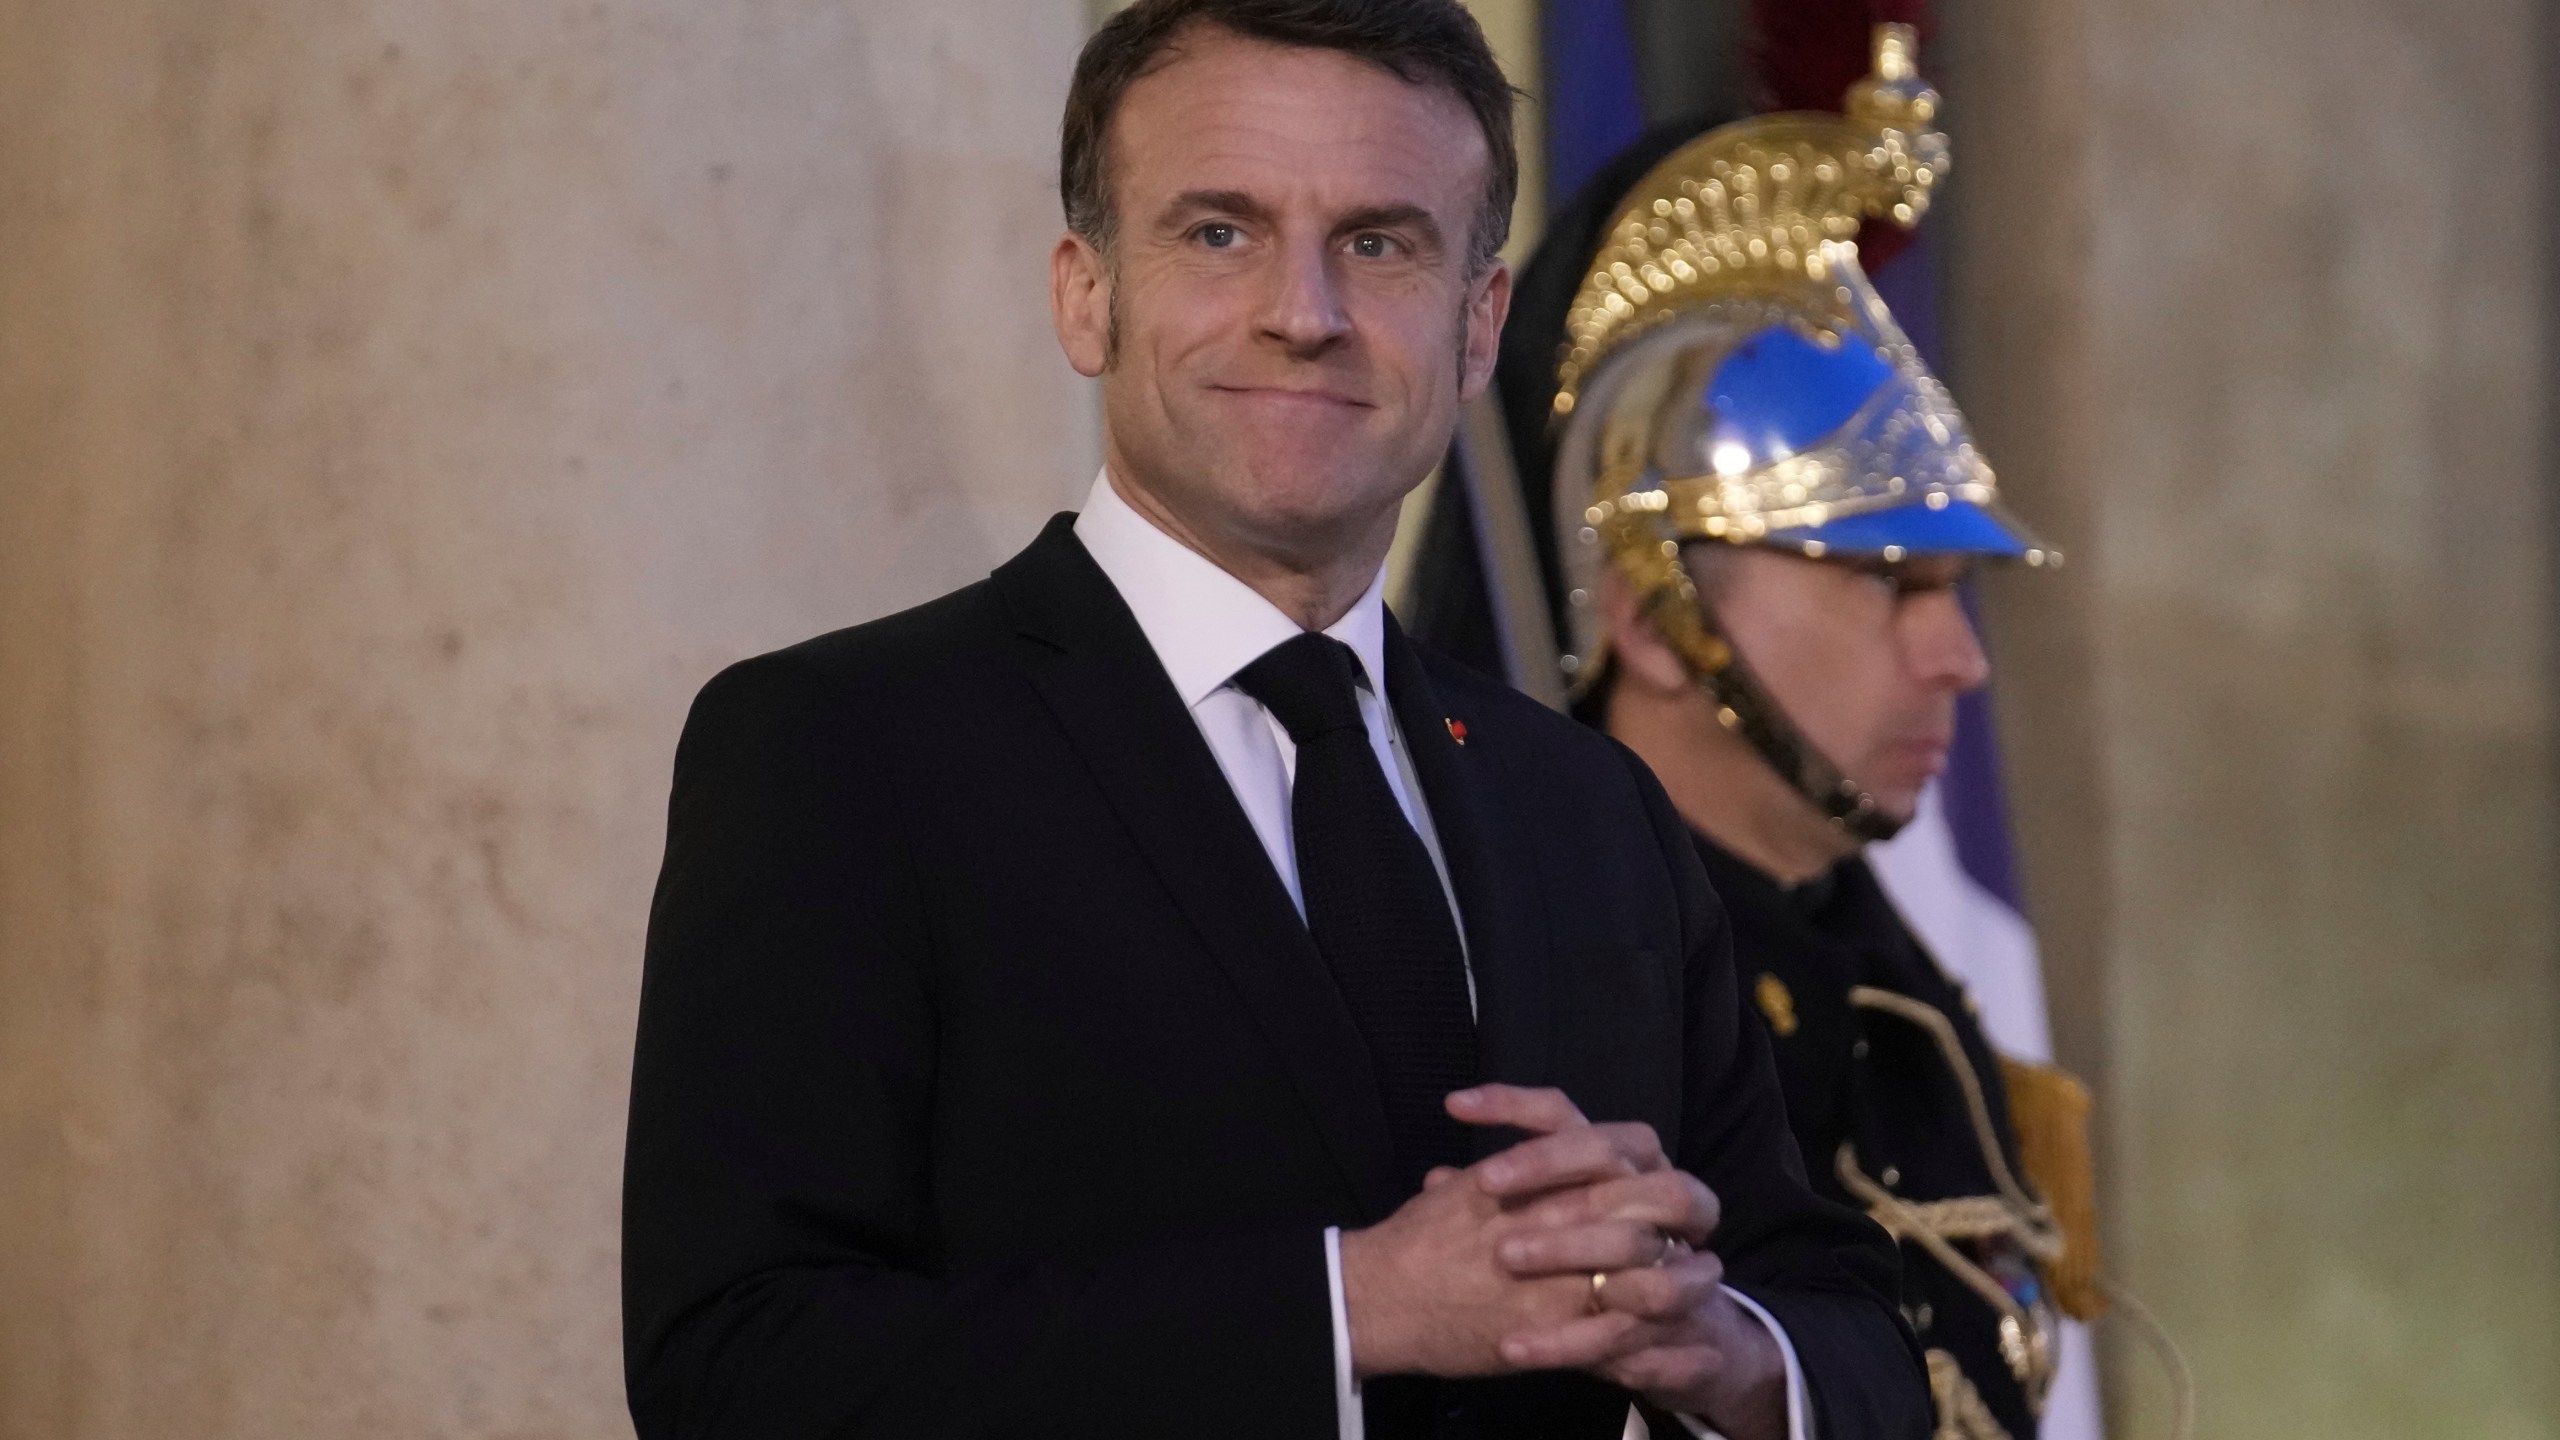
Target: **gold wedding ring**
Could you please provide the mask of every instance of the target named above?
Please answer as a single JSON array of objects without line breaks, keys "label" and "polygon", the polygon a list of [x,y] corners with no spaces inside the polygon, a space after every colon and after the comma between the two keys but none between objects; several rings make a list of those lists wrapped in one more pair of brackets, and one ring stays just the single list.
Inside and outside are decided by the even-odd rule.
[{"label": "gold wedding ring", "polygon": [[[1595,1271],[1590,1274],[1590,1289],[1586,1313],[1596,1315],[1606,1308],[1605,1291],[1610,1275],[1605,1271]],[[1659,1237],[1662,1243],[1661,1250],[1650,1264],[1656,1269],[1670,1262],[1675,1256],[1689,1253],[1689,1246],[1677,1237],[1663,1231]]]}]

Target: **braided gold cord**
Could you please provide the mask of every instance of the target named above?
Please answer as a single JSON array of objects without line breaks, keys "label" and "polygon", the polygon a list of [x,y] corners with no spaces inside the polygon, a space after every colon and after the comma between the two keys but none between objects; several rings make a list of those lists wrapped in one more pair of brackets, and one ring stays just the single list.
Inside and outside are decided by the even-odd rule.
[{"label": "braided gold cord", "polygon": [[1956,1246],[1955,1241],[2008,1237],[2041,1264],[2051,1264],[2062,1255],[2066,1240],[2050,1209],[2024,1188],[2009,1167],[1981,1083],[1951,1023],[1938,1010],[1895,992],[1859,985],[1849,993],[1853,1006],[1893,1015],[1930,1034],[1962,1089],[1976,1138],[1999,1195],[1917,1203],[1895,1195],[1860,1169],[1852,1145],[1842,1144],[1834,1163],[1843,1186],[1896,1238],[1916,1244],[2000,1315],[2002,1353],[2027,1393],[2031,1408],[2040,1411],[2051,1385],[2055,1360],[2052,1312],[2043,1304],[2022,1306],[2002,1284]]},{"label": "braided gold cord", "polygon": [[1931,1440],[2010,1440],[2009,1433],[1997,1420],[1951,1353],[1933,1348],[1925,1353],[1937,1423]]},{"label": "braided gold cord", "polygon": [[1893,991],[1858,985],[1849,992],[1853,1006],[1892,1014],[1923,1029],[1934,1040],[1958,1081],[1967,1102],[1967,1111],[1987,1166],[2000,1193],[2036,1231],[2051,1237],[2050,1243],[2059,1249],[2059,1233],[2050,1210],[2021,1184],[2011,1170],[1990,1113],[1985,1091],[1952,1025],[1939,1010]]},{"label": "braided gold cord", "polygon": [[1889,1231],[1906,1227],[1915,1232],[1923,1231],[1952,1241],[2011,1238],[2033,1255],[2043,1234],[2021,1219],[2007,1201],[1994,1195],[1921,1202],[1901,1201],[1895,1222],[1887,1225]]}]

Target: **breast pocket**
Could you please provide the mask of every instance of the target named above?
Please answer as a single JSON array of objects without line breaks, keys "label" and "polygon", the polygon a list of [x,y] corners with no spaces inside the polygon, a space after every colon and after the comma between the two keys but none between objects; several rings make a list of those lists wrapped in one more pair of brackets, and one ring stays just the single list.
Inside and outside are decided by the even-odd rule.
[{"label": "breast pocket", "polygon": [[1642,1119],[1662,1129],[1678,1117],[1683,1025],[1678,992],[1666,953],[1651,948],[1615,946],[1566,951],[1558,970],[1556,1076],[1562,1087],[1593,1121]]}]

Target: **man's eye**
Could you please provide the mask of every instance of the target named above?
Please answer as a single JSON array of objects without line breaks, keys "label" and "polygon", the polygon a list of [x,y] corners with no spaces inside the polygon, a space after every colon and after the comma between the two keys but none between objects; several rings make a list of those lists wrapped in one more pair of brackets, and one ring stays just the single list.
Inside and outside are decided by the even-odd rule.
[{"label": "man's eye", "polygon": [[1355,254],[1362,258],[1373,259],[1387,258],[1393,251],[1396,245],[1392,238],[1385,235],[1372,233],[1355,237],[1350,245]]},{"label": "man's eye", "polygon": [[1870,566],[1857,567],[1856,573],[1863,579],[1896,603],[1908,598],[1910,591],[1905,577],[1892,569]]},{"label": "man's eye", "polygon": [[1217,249],[1231,248],[1241,239],[1240,232],[1235,225],[1224,223],[1212,223],[1201,228],[1197,233],[1201,241],[1210,248]]},{"label": "man's eye", "polygon": [[1957,584],[1956,580],[1933,576],[1920,576],[1902,575],[1893,580],[1893,593],[1897,602],[1908,602],[1922,598],[1952,592]]}]

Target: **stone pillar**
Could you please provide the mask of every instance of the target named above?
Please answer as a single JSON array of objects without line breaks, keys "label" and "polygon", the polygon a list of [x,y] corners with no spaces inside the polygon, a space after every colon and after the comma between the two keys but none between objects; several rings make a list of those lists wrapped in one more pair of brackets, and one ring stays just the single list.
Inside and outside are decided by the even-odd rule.
[{"label": "stone pillar", "polygon": [[1086,19],[1083,0],[549,1],[470,7],[399,0],[95,0],[0,6],[0,1301],[0,1438],[609,1436],[629,1433],[619,1390],[617,1193],[630,1030],[672,745],[692,691],[726,661],[913,602],[981,574],[1081,492],[1099,453],[1092,400],[1056,352],[1044,309],[1058,107]]},{"label": "stone pillar", "polygon": [[[2538,198],[2547,89],[2529,0],[2408,11],[2380,0],[2235,6],[2199,0],[1957,0],[1943,78],[1955,137],[1951,378],[2026,513],[2073,553],[2065,572],[1999,580],[1990,601],[2031,903],[2052,959],[2060,1046],[2100,1081],[2114,1268],[2158,1308],[2197,1365],[2204,1437],[2545,1436],[2560,1428],[2560,1273],[2555,981],[2551,462],[2540,443],[2550,388]],[[2150,1364],[2119,1343],[2112,1354],[2120,1438],[2167,1434]]]}]

